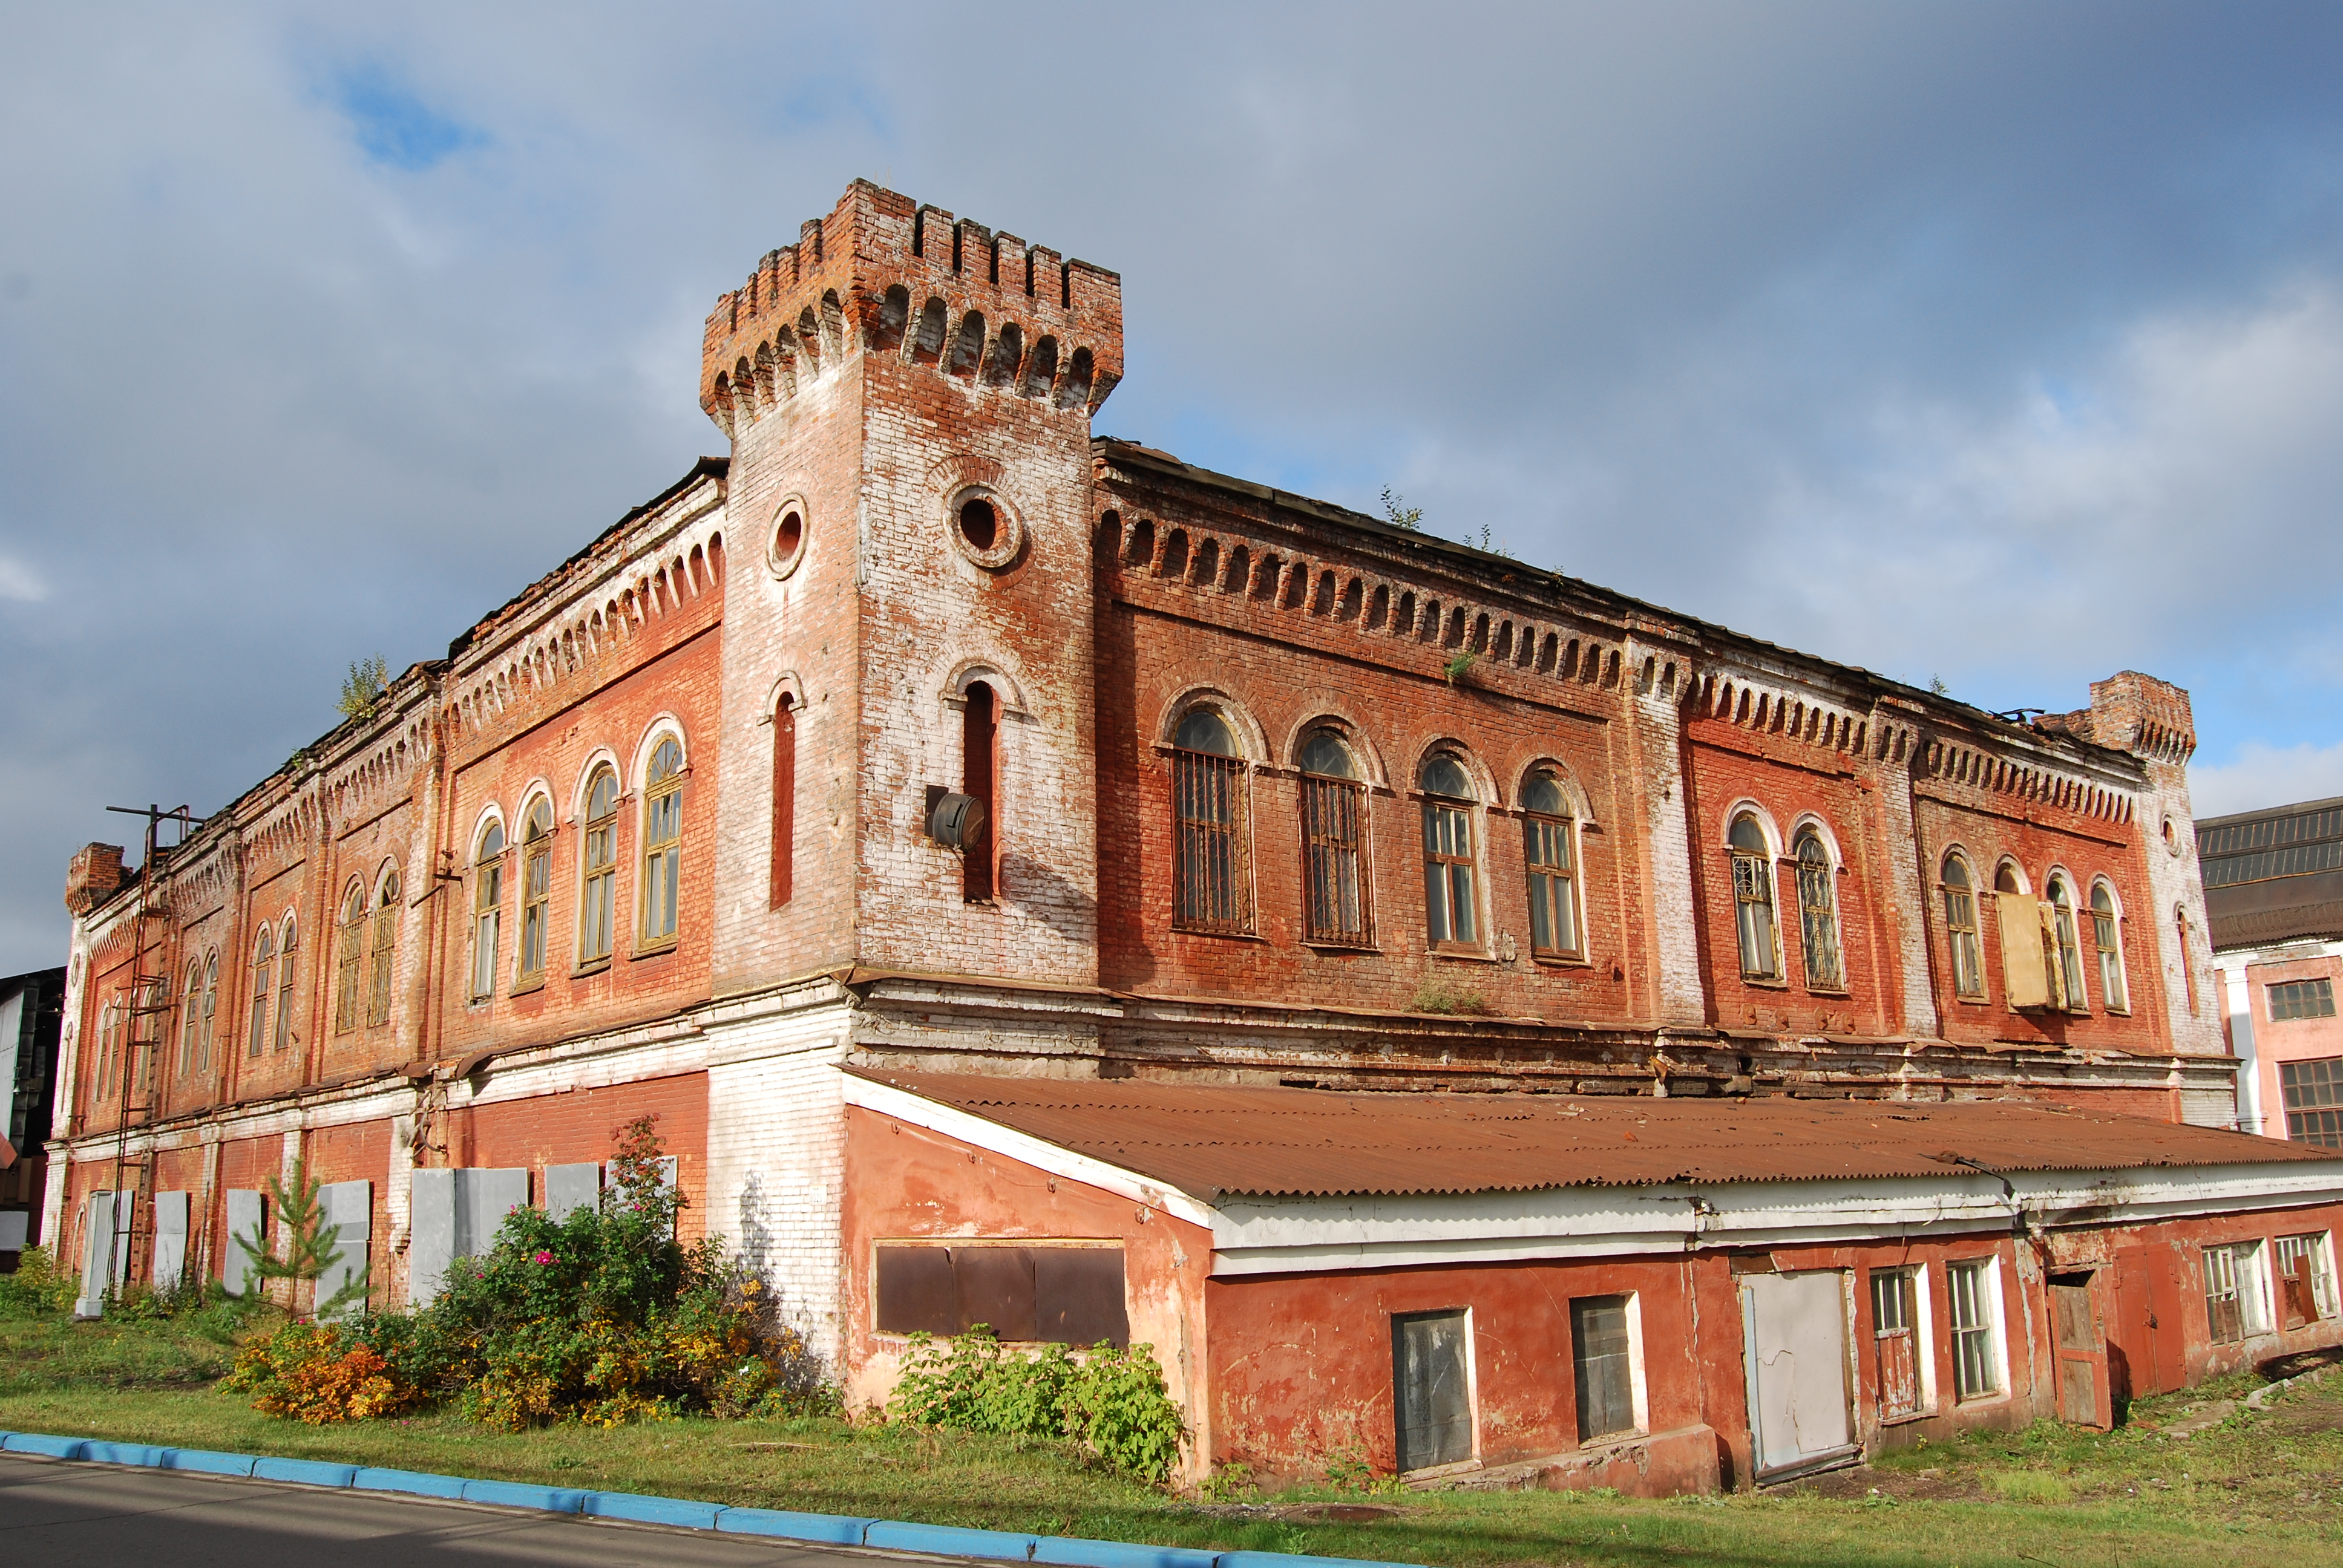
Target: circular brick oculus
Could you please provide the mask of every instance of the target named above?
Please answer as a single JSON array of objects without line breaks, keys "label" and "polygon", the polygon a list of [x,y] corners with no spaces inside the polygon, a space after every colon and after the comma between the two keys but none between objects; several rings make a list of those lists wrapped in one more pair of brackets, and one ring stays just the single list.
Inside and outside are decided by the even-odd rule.
[{"label": "circular brick oculus", "polygon": [[959,551],[978,566],[992,570],[1005,567],[1016,558],[1023,543],[1022,521],[1003,498],[989,486],[979,484],[960,487],[947,499],[947,531]]},{"label": "circular brick oculus", "polygon": [[809,511],[801,497],[792,495],[784,498],[776,508],[768,543],[768,561],[769,568],[777,579],[786,579],[794,573],[803,558],[808,529],[807,519]]}]

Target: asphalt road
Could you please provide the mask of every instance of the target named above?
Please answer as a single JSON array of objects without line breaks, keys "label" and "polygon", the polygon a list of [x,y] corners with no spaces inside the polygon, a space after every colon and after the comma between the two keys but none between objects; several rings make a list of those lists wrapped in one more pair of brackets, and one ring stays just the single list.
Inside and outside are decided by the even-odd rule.
[{"label": "asphalt road", "polygon": [[61,1568],[152,1568],[182,1564],[246,1568],[409,1568],[417,1564],[560,1565],[564,1568],[614,1568],[627,1564],[779,1568],[873,1568],[874,1558],[919,1563],[940,1559],[808,1545],[695,1530],[639,1526],[377,1493],[0,1454],[0,1561]]}]

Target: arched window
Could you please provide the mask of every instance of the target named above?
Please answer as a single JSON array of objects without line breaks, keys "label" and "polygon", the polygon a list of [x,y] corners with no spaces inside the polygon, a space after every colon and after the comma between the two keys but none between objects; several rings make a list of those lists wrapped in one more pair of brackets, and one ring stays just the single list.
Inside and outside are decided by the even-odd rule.
[{"label": "arched window", "polygon": [[978,829],[961,847],[964,898],[969,902],[990,901],[997,894],[997,878],[999,748],[1000,699],[991,686],[982,681],[973,681],[964,690],[963,739],[964,779],[962,792],[981,805]]},{"label": "arched window", "polygon": [[1438,751],[1425,760],[1418,779],[1425,798],[1423,808],[1428,940],[1433,949],[1478,949],[1472,808],[1477,798],[1463,763],[1452,754]]},{"label": "arched window", "polygon": [[273,992],[274,947],[272,933],[265,924],[259,933],[254,951],[247,1057],[255,1060],[263,1054],[267,1041],[267,1022]]},{"label": "arched window", "polygon": [[1533,950],[1535,955],[1553,957],[1581,956],[1573,853],[1574,824],[1567,794],[1557,776],[1542,770],[1527,779],[1522,802],[1528,814],[1524,828]]},{"label": "arched window", "polygon": [[218,992],[218,957],[216,951],[207,955],[205,965],[196,1065],[199,1073],[211,1070]]},{"label": "arched window", "polygon": [[772,794],[769,908],[779,910],[790,901],[793,891],[794,809],[798,713],[794,698],[785,691],[779,699],[773,715]]},{"label": "arched window", "polygon": [[94,1112],[106,1105],[110,1096],[115,1077],[121,1011],[118,1002],[109,1000],[101,1009],[98,1039],[97,1069],[95,1079],[92,1108]]},{"label": "arched window", "polygon": [[2109,886],[2103,880],[2093,884],[2090,901],[2104,1004],[2110,1013],[2128,1013],[2128,994],[2118,917]]},{"label": "arched window", "polygon": [[360,994],[367,931],[367,904],[364,886],[355,881],[349,887],[341,915],[334,1027],[337,1033],[347,1033],[357,1026],[360,1013]]},{"label": "arched window", "polygon": [[381,1026],[390,1020],[401,886],[396,869],[386,873],[379,890],[372,920],[371,968],[367,1021],[369,1026]]},{"label": "arched window", "polygon": [[1226,719],[1209,707],[1197,707],[1184,715],[1176,731],[1172,761],[1173,824],[1175,839],[1174,924],[1178,929],[1208,933],[1242,933],[1251,929],[1249,875],[1243,832],[1243,761]]},{"label": "arched window", "polygon": [[642,876],[639,896],[641,940],[648,946],[668,945],[677,938],[680,848],[680,810],[682,799],[682,757],[679,744],[671,737],[661,739],[652,754],[645,779]]},{"label": "arched window", "polygon": [[1305,736],[1299,753],[1302,830],[1304,853],[1304,940],[1335,945],[1367,946],[1373,941],[1364,862],[1365,788],[1351,748],[1338,730],[1322,727]]},{"label": "arched window", "polygon": [[507,844],[501,822],[491,820],[480,835],[476,849],[474,868],[475,928],[469,996],[475,1001],[489,998],[495,990],[503,882],[503,854]]},{"label": "arched window", "polygon": [[2184,977],[2187,1007],[2192,1017],[2197,1016],[2199,1009],[2196,976],[2190,954],[2190,921],[2186,906],[2176,905],[2174,912],[2176,937]]},{"label": "arched window", "polygon": [[1772,980],[1781,979],[1775,929],[1773,860],[1765,831],[1754,814],[1743,813],[1732,822],[1729,838],[1741,968],[1744,978]]},{"label": "arched window", "polygon": [[518,961],[518,983],[528,984],[542,980],[547,968],[553,820],[550,801],[541,796],[529,805],[523,825],[520,945]]},{"label": "arched window", "polygon": [[1845,984],[1835,905],[1835,872],[1829,852],[1816,829],[1809,825],[1798,832],[1793,844],[1799,887],[1802,945],[1807,989],[1835,991],[1845,990]]},{"label": "arched window", "polygon": [[278,992],[272,1050],[279,1051],[287,1049],[292,1040],[291,1030],[295,1000],[296,963],[298,933],[296,919],[288,913],[282,924],[278,958]]},{"label": "arched window", "polygon": [[2055,964],[2052,970],[2058,993],[2052,998],[2053,1005],[2075,1013],[2089,1010],[2071,894],[2064,877],[2053,876],[2047,884],[2046,896],[2052,910],[2050,939],[2055,944]]},{"label": "arched window", "polygon": [[1940,875],[1956,995],[1963,999],[1983,1000],[1986,994],[1983,970],[1974,889],[1968,865],[1958,853],[1946,856]]},{"label": "arched window", "polygon": [[189,962],[181,1010],[176,1071],[179,1077],[185,1078],[195,1065],[201,1010],[202,964],[199,958]]},{"label": "arched window", "polygon": [[582,846],[578,962],[582,965],[605,961],[611,956],[614,936],[614,896],[617,817],[618,794],[616,772],[607,766],[597,769],[588,780]]}]

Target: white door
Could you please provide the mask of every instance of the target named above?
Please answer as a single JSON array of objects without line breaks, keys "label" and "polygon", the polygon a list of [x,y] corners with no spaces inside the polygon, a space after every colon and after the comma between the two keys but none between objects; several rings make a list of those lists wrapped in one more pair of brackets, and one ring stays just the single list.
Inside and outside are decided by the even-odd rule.
[{"label": "white door", "polygon": [[1855,1450],[1847,1372],[1847,1275],[1839,1270],[1792,1274],[1745,1274],[1740,1278],[1755,1464],[1759,1479],[1825,1462]]}]

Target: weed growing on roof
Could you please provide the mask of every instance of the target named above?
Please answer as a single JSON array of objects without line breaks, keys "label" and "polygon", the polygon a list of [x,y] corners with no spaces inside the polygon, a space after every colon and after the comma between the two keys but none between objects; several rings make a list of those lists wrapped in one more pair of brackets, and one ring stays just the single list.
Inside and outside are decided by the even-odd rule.
[{"label": "weed growing on roof", "polygon": [[1444,980],[1435,979],[1425,982],[1417,990],[1408,1005],[1408,1010],[1426,1014],[1489,1016],[1495,1011],[1478,991],[1453,984]]},{"label": "weed growing on roof", "polygon": [[725,1417],[820,1413],[839,1405],[810,1349],[795,1331],[776,1322],[760,1286],[713,1238],[688,1247],[672,1239],[681,1196],[662,1179],[654,1118],[643,1117],[616,1131],[615,1186],[598,1207],[584,1207],[558,1221],[534,1207],[514,1209],[487,1255],[451,1263],[440,1295],[424,1308],[341,1323],[291,1325],[245,1347],[227,1385],[254,1394],[256,1409],[314,1424],[367,1420],[443,1402],[479,1423],[512,1432],[566,1421],[605,1426],[701,1412]]},{"label": "weed growing on roof", "polygon": [[1187,1433],[1149,1345],[1119,1350],[1103,1342],[1076,1355],[1064,1345],[1047,1345],[1031,1356],[1008,1350],[987,1325],[977,1325],[947,1343],[923,1332],[912,1335],[888,1413],[914,1423],[1008,1435],[1073,1439],[1119,1472],[1158,1483],[1167,1479]]}]

